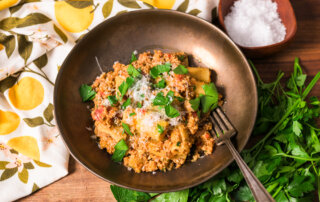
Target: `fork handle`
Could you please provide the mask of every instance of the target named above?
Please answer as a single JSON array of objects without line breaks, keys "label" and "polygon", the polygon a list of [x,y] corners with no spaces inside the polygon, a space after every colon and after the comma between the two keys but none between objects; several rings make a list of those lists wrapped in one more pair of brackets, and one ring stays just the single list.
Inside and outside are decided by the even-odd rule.
[{"label": "fork handle", "polygon": [[264,187],[261,183],[256,177],[245,162],[241,157],[240,155],[233,145],[230,139],[226,138],[224,141],[237,163],[246,181],[249,186],[254,197],[257,202],[273,202],[275,201],[269,193]]}]

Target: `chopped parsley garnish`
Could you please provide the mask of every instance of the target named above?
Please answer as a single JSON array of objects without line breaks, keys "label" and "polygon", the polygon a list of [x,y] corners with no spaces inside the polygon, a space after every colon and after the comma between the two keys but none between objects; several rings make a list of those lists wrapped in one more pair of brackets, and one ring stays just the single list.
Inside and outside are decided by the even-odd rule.
[{"label": "chopped parsley garnish", "polygon": [[124,80],[119,87],[119,89],[118,87],[120,94],[121,92],[121,98],[125,95],[128,90],[134,83],[134,78],[132,77],[128,77],[125,82]]},{"label": "chopped parsley garnish", "polygon": [[128,68],[127,69],[128,74],[133,77],[136,78],[136,77],[140,77],[141,75],[140,71],[136,69],[133,65],[129,64]]},{"label": "chopped parsley garnish", "polygon": [[204,88],[205,94],[206,95],[214,97],[217,97],[218,99],[218,93],[216,87],[213,83],[209,83],[211,84],[206,84],[202,86],[203,90]]},{"label": "chopped parsley garnish", "polygon": [[181,142],[179,140],[177,143],[177,146],[180,146],[181,144]]},{"label": "chopped parsley garnish", "polygon": [[200,102],[200,98],[198,97],[192,100],[189,100],[190,105],[191,103],[191,108],[196,111],[199,109]]},{"label": "chopped parsley garnish", "polygon": [[175,96],[174,97],[174,98],[181,102],[184,102],[185,99],[183,97]]},{"label": "chopped parsley garnish", "polygon": [[167,104],[169,104],[173,102],[174,96],[174,92],[173,91],[169,91],[166,96],[167,100]]},{"label": "chopped parsley garnish", "polygon": [[146,96],[143,94],[141,94],[140,97],[144,98]]},{"label": "chopped parsley garnish", "polygon": [[108,96],[108,99],[112,107],[113,106],[115,106],[113,105],[117,103],[117,99],[116,96]]},{"label": "chopped parsley garnish", "polygon": [[130,61],[130,64],[135,61],[137,60],[137,58],[135,54],[134,53],[133,51],[132,53]]},{"label": "chopped parsley garnish", "polygon": [[171,118],[176,118],[174,117],[180,116],[180,114],[178,110],[174,108],[171,104],[172,103],[175,96],[173,91],[169,91],[165,97],[163,94],[163,92],[159,92],[156,96],[153,101],[153,105],[158,106],[165,106],[165,111],[167,116]]},{"label": "chopped parsley garnish", "polygon": [[129,149],[125,141],[126,140],[121,139],[115,146],[115,150],[112,156],[112,160],[116,162],[121,162],[127,151]]},{"label": "chopped parsley garnish", "polygon": [[167,105],[166,107],[165,105],[165,111],[167,116],[171,118],[174,118],[180,116],[180,114],[178,110],[176,109],[171,105]]},{"label": "chopped parsley garnish", "polygon": [[142,106],[141,102],[138,102],[137,104],[137,108],[142,108]]},{"label": "chopped parsley garnish", "polygon": [[136,113],[134,112],[129,114],[130,117],[136,115]]},{"label": "chopped parsley garnish", "polygon": [[127,108],[125,107],[127,107],[131,104],[131,100],[129,97],[122,105],[121,107],[123,110]]},{"label": "chopped parsley garnish", "polygon": [[180,65],[174,69],[173,72],[176,74],[187,74],[188,73],[188,69],[187,68],[186,69],[184,65]]},{"label": "chopped parsley garnish", "polygon": [[156,78],[161,74],[165,72],[169,72],[171,69],[171,65],[170,63],[166,63],[163,65],[157,65],[150,70],[150,75],[153,76],[151,77],[155,79]]},{"label": "chopped parsley garnish", "polygon": [[94,98],[96,94],[96,92],[91,88],[93,87],[86,85],[88,84],[83,84],[82,86],[81,84],[80,90],[79,88],[81,99],[82,97],[82,101],[85,102],[89,100],[95,99]]},{"label": "chopped parsley garnish", "polygon": [[216,88],[214,84],[212,83],[204,85],[201,87],[204,89],[205,93],[205,95],[202,95],[200,98],[202,108],[202,112],[206,113],[216,108],[218,104],[218,93]]},{"label": "chopped parsley garnish", "polygon": [[130,130],[130,128],[128,124],[122,122],[122,126],[124,130],[124,132],[132,136],[133,136],[133,134]]},{"label": "chopped parsley garnish", "polygon": [[161,134],[164,132],[164,127],[158,124],[157,123],[158,133]]},{"label": "chopped parsley garnish", "polygon": [[186,56],[184,55],[177,55],[179,61],[183,62],[183,60],[184,60]]},{"label": "chopped parsley garnish", "polygon": [[201,104],[203,113],[206,113],[212,110],[217,107],[217,101],[214,97],[203,95],[205,96],[203,96],[199,99],[201,99]]},{"label": "chopped parsley garnish", "polygon": [[167,99],[163,94],[163,92],[159,92],[156,96],[153,101],[153,105],[157,106],[166,105],[167,103]]},{"label": "chopped parsley garnish", "polygon": [[164,79],[160,80],[157,84],[154,84],[154,87],[157,88],[161,89],[166,87],[166,81]]}]

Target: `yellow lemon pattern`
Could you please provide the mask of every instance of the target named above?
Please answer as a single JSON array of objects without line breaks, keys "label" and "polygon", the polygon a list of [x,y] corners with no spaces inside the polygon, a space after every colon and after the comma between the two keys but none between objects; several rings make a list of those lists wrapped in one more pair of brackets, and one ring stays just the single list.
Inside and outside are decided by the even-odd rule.
[{"label": "yellow lemon pattern", "polygon": [[60,25],[66,30],[73,33],[77,33],[82,31],[88,28],[92,22],[94,17],[93,6],[89,6],[84,8],[76,8],[63,1],[59,1],[55,2],[55,16]]},{"label": "yellow lemon pattern", "polygon": [[9,98],[14,107],[21,110],[30,110],[36,107],[42,103],[44,96],[44,89],[41,83],[37,80],[31,77],[24,77],[19,81],[12,87],[9,90]]},{"label": "yellow lemon pattern", "polygon": [[20,118],[16,113],[8,111],[4,111],[0,110],[0,135],[6,135],[12,132],[18,128],[20,122]]},{"label": "yellow lemon pattern", "polygon": [[[58,133],[53,113],[54,107],[52,103],[54,83],[48,78],[55,78],[60,66],[72,47],[76,43],[90,30],[97,24],[107,19],[122,13],[142,9],[150,9],[150,7],[158,9],[171,9],[195,15],[200,13],[204,16],[213,9],[213,6],[200,10],[198,6],[205,2],[200,0],[73,0],[69,1],[61,0],[50,1],[44,0],[0,0],[0,64],[4,64],[0,68],[0,118],[0,190],[1,200],[8,201],[15,201],[18,197],[30,194],[30,186],[33,182],[32,192],[39,187],[34,183],[40,181],[47,185],[54,181],[57,177],[52,178],[40,170],[47,168],[55,172],[55,176],[64,176],[65,172],[60,171],[63,166],[67,171],[67,164],[60,158],[68,159],[69,154],[62,143],[57,138]],[[10,195],[2,187],[10,184]],[[16,186],[21,187],[21,183],[28,186],[17,190]],[[1,182],[10,179],[10,183],[1,183]],[[55,162],[51,165],[44,162]],[[17,27],[19,32],[14,32]],[[52,156],[52,152],[58,154]],[[190,3],[196,1],[200,3]]]},{"label": "yellow lemon pattern", "polygon": [[142,0],[142,1],[151,5],[157,8],[162,9],[172,9],[172,8],[174,5],[175,4],[175,0]]},{"label": "yellow lemon pattern", "polygon": [[16,137],[9,140],[7,144],[9,146],[17,151],[22,154],[35,160],[40,160],[40,153],[37,141],[34,137],[28,136],[19,136],[21,137]]},{"label": "yellow lemon pattern", "polygon": [[2,0],[4,1],[0,1],[0,10],[7,8],[13,5],[19,1],[17,0]]}]

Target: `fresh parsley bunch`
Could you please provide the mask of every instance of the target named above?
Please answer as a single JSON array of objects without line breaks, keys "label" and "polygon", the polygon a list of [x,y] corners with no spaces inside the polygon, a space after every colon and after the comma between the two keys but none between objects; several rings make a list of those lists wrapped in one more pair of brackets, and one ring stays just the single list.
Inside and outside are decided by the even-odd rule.
[{"label": "fresh parsley bunch", "polygon": [[[241,154],[243,158],[259,179],[275,199],[277,201],[314,201],[314,190],[320,190],[316,182],[320,182],[320,144],[319,139],[320,133],[320,129],[317,125],[315,119],[319,117],[320,109],[320,102],[317,97],[306,98],[320,77],[320,71],[307,86],[305,83],[307,77],[303,72],[296,57],[293,72],[287,82],[286,86],[282,86],[280,82],[285,74],[280,72],[274,82],[268,83],[264,83],[261,79],[252,63],[252,65],[257,77],[258,84],[259,104],[258,115],[253,135],[257,135],[262,138],[250,150],[244,150]],[[201,202],[214,201],[254,201],[253,197],[237,165],[233,163],[221,173],[210,180],[202,184],[190,189],[181,191],[161,194],[149,194],[141,192],[133,191],[111,185],[111,189],[115,197],[119,201],[193,201]]]}]

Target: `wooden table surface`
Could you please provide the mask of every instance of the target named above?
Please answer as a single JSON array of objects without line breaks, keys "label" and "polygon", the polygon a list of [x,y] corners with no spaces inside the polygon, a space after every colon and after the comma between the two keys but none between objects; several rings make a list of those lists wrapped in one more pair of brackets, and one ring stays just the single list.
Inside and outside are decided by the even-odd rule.
[{"label": "wooden table surface", "polygon": [[[277,54],[260,60],[253,60],[263,80],[268,81],[274,80],[278,71],[281,70],[285,72],[287,77],[288,77],[293,68],[293,62],[295,57],[299,57],[301,59],[301,63],[310,80],[316,73],[320,71],[320,0],[292,0],[293,8],[294,8],[298,23],[298,30],[295,38],[288,48]],[[69,175],[43,188],[35,193],[20,200],[21,201],[103,201],[115,201],[109,187],[110,184],[93,175],[71,157],[70,156],[69,169]],[[313,95],[320,96],[320,83],[319,81],[311,93]]]}]

